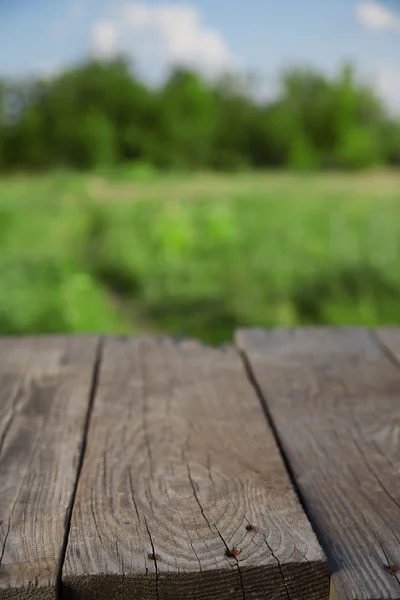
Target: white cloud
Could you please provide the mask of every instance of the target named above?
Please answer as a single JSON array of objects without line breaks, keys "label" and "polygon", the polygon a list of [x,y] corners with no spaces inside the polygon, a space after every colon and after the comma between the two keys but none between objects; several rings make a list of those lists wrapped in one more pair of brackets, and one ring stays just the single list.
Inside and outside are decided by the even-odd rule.
[{"label": "white cloud", "polygon": [[93,30],[93,49],[96,54],[106,45],[109,51],[120,52],[130,55],[139,61],[151,62],[160,66],[168,66],[178,64],[197,68],[210,74],[214,74],[234,66],[235,61],[225,41],[218,31],[204,24],[196,7],[190,4],[176,3],[150,4],[144,1],[133,1],[115,6],[110,18],[95,24]]},{"label": "white cloud", "polygon": [[118,38],[116,26],[112,21],[104,19],[97,22],[93,29],[93,49],[96,56],[100,58],[107,58],[113,55],[117,50],[117,38]]},{"label": "white cloud", "polygon": [[397,112],[400,110],[400,63],[397,65],[383,65],[378,71],[376,75],[375,81],[377,88],[388,105],[389,107]]},{"label": "white cloud", "polygon": [[363,26],[374,29],[400,29],[400,17],[379,3],[374,1],[360,1],[356,7],[356,12],[358,20]]}]

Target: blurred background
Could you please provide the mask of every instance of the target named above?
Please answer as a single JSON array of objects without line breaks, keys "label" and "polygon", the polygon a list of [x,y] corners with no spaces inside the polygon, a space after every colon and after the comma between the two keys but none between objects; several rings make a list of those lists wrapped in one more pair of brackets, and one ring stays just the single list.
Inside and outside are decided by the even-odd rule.
[{"label": "blurred background", "polygon": [[190,2],[69,0],[0,0],[0,335],[58,332],[163,333],[197,337],[214,344],[230,339],[235,326],[292,326],[302,324],[361,325],[400,324],[400,2],[394,0],[358,1],[281,0],[194,0]]}]

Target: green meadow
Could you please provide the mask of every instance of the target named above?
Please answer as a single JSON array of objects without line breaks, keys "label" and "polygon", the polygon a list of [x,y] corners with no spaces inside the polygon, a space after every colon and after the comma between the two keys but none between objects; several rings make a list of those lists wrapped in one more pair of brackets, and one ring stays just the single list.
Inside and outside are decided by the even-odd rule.
[{"label": "green meadow", "polygon": [[400,324],[400,172],[375,171],[358,174],[305,174],[270,172],[215,174],[157,174],[143,166],[82,174],[59,172],[43,176],[23,175],[3,176],[0,180],[0,335],[62,332],[147,333],[167,333],[179,336],[193,336],[216,344],[230,339],[235,326],[292,326],[301,324],[360,325]]}]

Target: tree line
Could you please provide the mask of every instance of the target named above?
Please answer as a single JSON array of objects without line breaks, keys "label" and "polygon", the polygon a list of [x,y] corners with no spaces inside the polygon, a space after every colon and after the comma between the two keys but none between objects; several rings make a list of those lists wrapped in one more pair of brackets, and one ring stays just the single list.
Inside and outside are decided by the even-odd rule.
[{"label": "tree line", "polygon": [[161,87],[153,88],[137,76],[125,59],[119,58],[107,62],[89,61],[67,70],[49,80],[37,79],[17,82],[0,81],[0,170],[26,169],[39,170],[60,167],[89,169],[136,160],[146,161],[158,168],[231,170],[268,167],[357,169],[381,165],[400,165],[400,120],[390,113],[373,88],[360,81],[352,65],[344,65],[335,76],[330,77],[311,69],[295,68],[282,73],[279,93],[274,100],[258,101],[247,87],[232,76],[225,76],[211,83],[194,71],[176,68]]}]

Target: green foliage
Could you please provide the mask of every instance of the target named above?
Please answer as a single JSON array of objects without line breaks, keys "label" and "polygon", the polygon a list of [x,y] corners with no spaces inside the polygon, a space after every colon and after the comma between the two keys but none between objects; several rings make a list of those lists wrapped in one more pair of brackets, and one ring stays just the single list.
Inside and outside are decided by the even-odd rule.
[{"label": "green foliage", "polygon": [[118,163],[141,161],[162,169],[187,170],[210,168],[233,171],[257,167],[288,167],[305,170],[327,167],[345,169],[367,168],[384,163],[400,165],[400,121],[389,114],[373,90],[358,80],[354,68],[345,64],[333,78],[310,69],[294,68],[282,73],[280,94],[273,101],[257,102],[252,96],[249,83],[237,76],[225,76],[215,83],[208,82],[197,73],[177,68],[158,90],[145,85],[123,59],[104,62],[92,61],[70,69],[50,81],[16,82],[0,86],[0,106],[10,106],[0,119],[0,158],[5,169],[40,169],[64,166],[85,169],[106,167]]},{"label": "green foliage", "polygon": [[116,161],[117,149],[116,132],[110,120],[99,110],[91,109],[79,119],[79,130],[75,140],[74,149],[74,156],[78,166],[85,169],[91,169],[97,167],[103,167],[111,164]]},{"label": "green foliage", "polygon": [[335,157],[338,165],[345,168],[353,169],[357,169],[379,165],[384,160],[380,148],[379,141],[374,131],[366,127],[356,126],[350,126],[348,130],[343,134],[341,143]]},{"label": "green foliage", "polygon": [[177,69],[166,83],[162,92],[160,117],[161,125],[161,137],[166,155],[166,161],[173,167],[197,168],[205,165],[212,148],[214,131],[217,125],[216,101],[213,92],[197,74]]},{"label": "green foliage", "polygon": [[289,151],[289,166],[296,169],[305,170],[312,169],[318,165],[318,156],[312,144],[304,133],[295,135]]},{"label": "green foliage", "polygon": [[379,137],[380,141],[384,140],[384,143],[381,142],[382,150],[384,157],[384,162],[390,165],[400,165],[400,128],[395,120],[389,120],[381,126],[380,136]]}]

